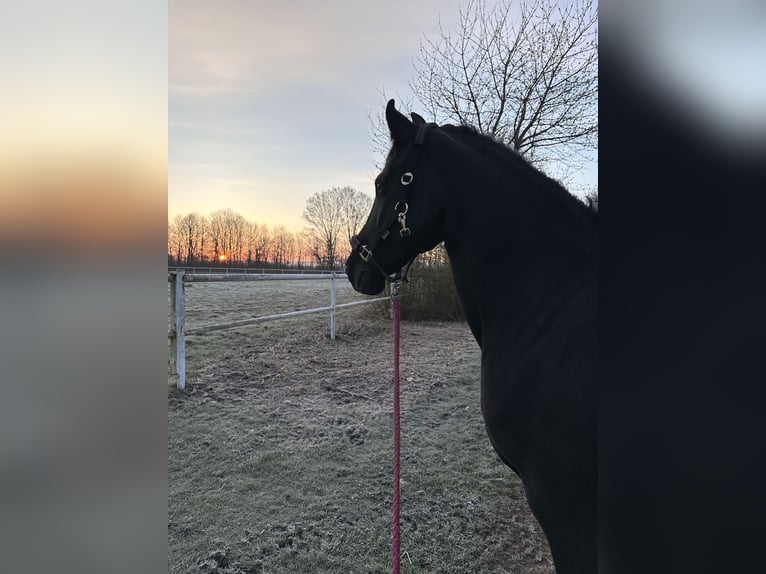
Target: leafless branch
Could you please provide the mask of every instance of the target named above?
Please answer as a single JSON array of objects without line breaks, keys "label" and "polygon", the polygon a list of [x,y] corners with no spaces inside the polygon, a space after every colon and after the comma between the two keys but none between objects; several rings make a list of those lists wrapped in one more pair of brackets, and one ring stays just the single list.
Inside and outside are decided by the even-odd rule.
[{"label": "leafless branch", "polygon": [[[578,0],[563,7],[551,0],[521,0],[517,8],[508,0],[490,7],[485,0],[470,0],[461,12],[456,30],[446,31],[440,25],[438,38],[424,38],[414,65],[415,75],[408,85],[421,105],[437,122],[469,124],[494,136],[536,163],[578,160],[580,149],[594,149],[597,145],[598,125],[597,12],[592,0]],[[384,122],[378,124],[386,135]]]}]

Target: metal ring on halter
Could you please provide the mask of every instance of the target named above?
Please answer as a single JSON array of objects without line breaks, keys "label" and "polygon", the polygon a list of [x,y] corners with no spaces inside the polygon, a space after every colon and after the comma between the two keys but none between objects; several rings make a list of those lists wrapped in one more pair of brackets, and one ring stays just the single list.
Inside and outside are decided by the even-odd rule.
[{"label": "metal ring on halter", "polygon": [[401,177],[401,185],[406,186],[412,183],[414,179],[414,176],[412,172],[405,172]]},{"label": "metal ring on halter", "polygon": [[[405,201],[404,204],[404,210],[403,212],[398,214],[399,215],[405,215],[408,211],[408,205]],[[399,206],[401,202],[397,202],[394,208],[394,211],[398,211]]]}]

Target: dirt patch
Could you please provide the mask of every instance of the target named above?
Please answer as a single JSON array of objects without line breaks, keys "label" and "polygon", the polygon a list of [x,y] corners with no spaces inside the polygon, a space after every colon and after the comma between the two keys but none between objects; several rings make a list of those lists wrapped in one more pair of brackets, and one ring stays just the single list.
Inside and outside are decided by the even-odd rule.
[{"label": "dirt patch", "polygon": [[[169,572],[249,573],[254,572],[390,572],[392,321],[366,319],[358,306],[339,315],[337,341],[330,341],[326,318],[312,316],[196,337],[188,352],[188,382],[184,393],[169,388]],[[479,350],[465,323],[403,324],[402,329],[401,367],[402,387],[402,572],[511,572],[552,573],[552,560],[539,526],[530,513],[518,478],[498,460],[487,439],[479,409]]]}]

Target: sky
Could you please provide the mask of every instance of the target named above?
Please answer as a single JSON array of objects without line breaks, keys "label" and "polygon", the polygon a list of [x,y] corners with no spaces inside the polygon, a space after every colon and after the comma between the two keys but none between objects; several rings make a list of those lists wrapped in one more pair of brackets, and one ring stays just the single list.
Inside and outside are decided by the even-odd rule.
[{"label": "sky", "polygon": [[[350,186],[372,196],[377,157],[372,148],[370,118],[385,108],[384,90],[388,97],[408,93],[407,82],[413,74],[413,63],[424,37],[436,38],[440,22],[445,29],[455,28],[459,13],[458,0],[392,0],[385,2],[290,0],[273,1],[222,0],[170,0],[168,7],[168,217],[193,212],[204,214],[227,207],[258,223],[280,224],[296,231],[303,228],[301,214],[307,199],[314,193],[336,186]],[[597,185],[596,157],[572,182],[580,187]]]}]

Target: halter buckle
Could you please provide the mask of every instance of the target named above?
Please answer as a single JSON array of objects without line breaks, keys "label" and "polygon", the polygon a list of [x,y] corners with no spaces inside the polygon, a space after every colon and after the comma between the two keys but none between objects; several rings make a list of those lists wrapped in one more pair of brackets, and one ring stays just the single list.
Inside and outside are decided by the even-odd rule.
[{"label": "halter buckle", "polygon": [[360,247],[359,254],[360,258],[367,263],[372,255],[372,251],[366,246],[368,245],[361,245]]}]

